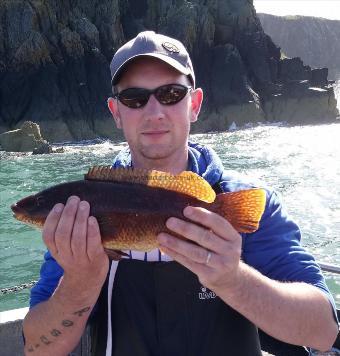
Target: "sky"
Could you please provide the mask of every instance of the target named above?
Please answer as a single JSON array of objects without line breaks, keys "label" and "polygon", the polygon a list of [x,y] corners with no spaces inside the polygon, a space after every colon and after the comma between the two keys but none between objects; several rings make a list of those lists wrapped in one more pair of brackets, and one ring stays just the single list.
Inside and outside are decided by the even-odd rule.
[{"label": "sky", "polygon": [[340,0],[254,0],[253,2],[257,12],[266,13],[280,16],[289,15],[294,15],[313,16],[326,18],[340,20]]}]

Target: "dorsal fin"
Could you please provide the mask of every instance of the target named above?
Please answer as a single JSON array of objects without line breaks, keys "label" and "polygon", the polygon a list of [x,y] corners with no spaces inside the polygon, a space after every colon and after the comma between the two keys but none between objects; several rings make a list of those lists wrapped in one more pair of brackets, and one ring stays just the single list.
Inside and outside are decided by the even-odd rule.
[{"label": "dorsal fin", "polygon": [[173,175],[169,173],[155,170],[150,170],[134,168],[113,168],[110,166],[93,166],[85,176],[85,180],[94,180],[120,182],[126,182],[138,184],[144,184],[151,187],[161,188],[189,195],[198,199],[209,203],[215,201],[216,194],[207,181],[195,173],[188,171],[184,171],[177,175]]}]

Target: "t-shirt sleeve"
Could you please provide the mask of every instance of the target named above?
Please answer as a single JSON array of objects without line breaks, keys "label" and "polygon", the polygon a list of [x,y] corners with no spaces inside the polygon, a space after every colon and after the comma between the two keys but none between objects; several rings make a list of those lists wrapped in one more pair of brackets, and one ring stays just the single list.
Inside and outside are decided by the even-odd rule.
[{"label": "t-shirt sleeve", "polygon": [[63,274],[63,270],[53,257],[51,255],[49,251],[47,251],[44,256],[44,262],[41,267],[40,272],[40,277],[38,281],[31,290],[30,297],[30,308],[50,298],[57,286],[61,277]]},{"label": "t-shirt sleeve", "polygon": [[243,243],[243,260],[249,265],[253,267],[269,278],[280,281],[300,282],[304,282],[315,286],[325,293],[333,308],[336,318],[336,309],[334,300],[327,286],[320,268],[312,255],[305,250],[300,244],[301,234],[299,227],[289,216],[282,205],[281,199],[275,191],[267,191],[267,197],[266,208],[260,223],[260,227],[255,233],[249,234],[244,234]]}]

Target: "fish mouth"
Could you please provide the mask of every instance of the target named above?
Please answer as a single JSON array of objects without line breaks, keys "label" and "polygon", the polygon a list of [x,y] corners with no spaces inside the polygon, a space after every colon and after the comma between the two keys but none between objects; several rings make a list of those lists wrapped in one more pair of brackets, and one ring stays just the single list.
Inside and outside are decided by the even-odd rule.
[{"label": "fish mouth", "polygon": [[13,215],[15,219],[24,223],[31,225],[35,227],[42,227],[44,222],[43,219],[33,219],[27,216],[27,215],[24,209],[23,209],[16,203],[11,205],[11,210],[13,211]]},{"label": "fish mouth", "polygon": [[13,215],[16,219],[20,221],[24,221],[25,223],[25,215],[23,209],[18,206],[17,203],[11,205],[11,209],[13,213]]},{"label": "fish mouth", "polygon": [[14,215],[19,215],[23,213],[22,209],[17,205],[17,203],[11,205],[11,210],[13,211]]}]

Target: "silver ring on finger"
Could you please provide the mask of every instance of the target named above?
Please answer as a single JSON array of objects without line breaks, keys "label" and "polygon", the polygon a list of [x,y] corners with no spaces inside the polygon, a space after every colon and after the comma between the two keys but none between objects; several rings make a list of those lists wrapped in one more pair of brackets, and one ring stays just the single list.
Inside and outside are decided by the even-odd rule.
[{"label": "silver ring on finger", "polygon": [[205,265],[208,265],[210,261],[212,255],[211,251],[208,251],[207,257],[205,263]]}]

